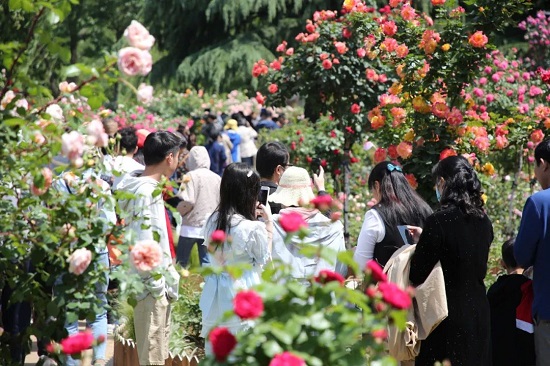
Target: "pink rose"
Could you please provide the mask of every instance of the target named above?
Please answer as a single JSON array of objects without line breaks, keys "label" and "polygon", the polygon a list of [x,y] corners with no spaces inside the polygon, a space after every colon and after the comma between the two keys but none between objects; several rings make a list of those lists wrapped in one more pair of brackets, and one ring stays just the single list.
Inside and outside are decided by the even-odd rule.
[{"label": "pink rose", "polygon": [[278,354],[270,361],[269,366],[306,366],[306,364],[304,360],[297,356],[287,351],[280,354]]},{"label": "pink rose", "polygon": [[90,143],[98,147],[103,147],[107,146],[109,137],[105,132],[102,122],[96,119],[94,119],[88,124],[87,128],[87,132],[89,136]]},{"label": "pink rose", "polygon": [[155,42],[155,39],[143,25],[136,20],[132,20],[130,25],[125,29],[124,34],[128,41],[131,46],[147,51],[151,49]]},{"label": "pink rose", "polygon": [[142,241],[138,241],[132,249],[130,253],[131,259],[133,264],[139,271],[148,272],[152,270],[156,267],[161,264],[162,259],[162,255],[161,250],[159,245],[156,241],[152,240],[144,240]]},{"label": "pink rose", "polygon": [[[69,336],[61,341],[59,345],[54,344],[52,343],[47,346],[47,351],[51,353],[61,353],[69,355],[80,354],[81,352],[91,348],[94,344],[94,335],[90,330],[86,330]],[[96,343],[101,343],[98,337],[98,342]]]},{"label": "pink rose", "polygon": [[71,254],[67,260],[69,264],[69,272],[77,275],[81,275],[88,267],[91,262],[92,256],[92,252],[85,248],[81,248],[76,250]]},{"label": "pink rose", "polygon": [[277,84],[273,83],[269,85],[268,90],[271,94],[273,94],[277,92],[278,91],[278,87]]},{"label": "pink rose", "polygon": [[353,103],[355,104],[352,104],[351,109],[351,113],[356,114],[357,114],[361,111],[361,107],[357,103]]},{"label": "pink rose", "polygon": [[289,212],[291,213],[281,214],[279,219],[279,223],[285,232],[290,233],[296,232],[303,228],[307,228],[307,224],[304,220],[301,215],[295,212]]},{"label": "pink rose", "polygon": [[84,149],[84,139],[82,135],[76,131],[72,131],[69,133],[64,133],[61,138],[62,138],[62,153],[66,156],[73,162],[82,156]]},{"label": "pink rose", "polygon": [[147,51],[143,50],[133,47],[126,47],[119,50],[118,57],[118,66],[121,72],[128,76],[142,75],[143,76],[147,75],[151,71],[152,65],[152,58],[151,54]]},{"label": "pink rose", "polygon": [[153,88],[151,85],[147,85],[143,83],[141,83],[137,91],[137,97],[138,101],[145,104],[150,104],[153,99]]},{"label": "pink rose", "polygon": [[226,241],[227,237],[226,233],[222,230],[215,230],[211,235],[210,239],[211,243],[218,244],[222,244]]},{"label": "pink rose", "polygon": [[56,105],[55,103],[48,106],[45,111],[54,121],[60,122],[64,121],[64,116],[62,108],[57,104]]},{"label": "pink rose", "polygon": [[318,196],[311,200],[309,204],[313,204],[315,208],[321,211],[326,211],[330,209],[330,208],[333,204],[333,200],[331,196],[332,195],[326,194],[324,195]]}]

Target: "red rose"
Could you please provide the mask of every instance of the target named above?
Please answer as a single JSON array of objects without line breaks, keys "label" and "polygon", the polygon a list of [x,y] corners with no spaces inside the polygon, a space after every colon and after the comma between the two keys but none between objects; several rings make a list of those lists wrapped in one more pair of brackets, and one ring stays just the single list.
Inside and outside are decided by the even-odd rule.
[{"label": "red rose", "polygon": [[[69,355],[78,354],[85,350],[90,349],[93,345],[94,341],[94,337],[92,332],[88,330],[82,332],[71,335],[64,339],[60,343],[60,352]],[[47,348],[48,352],[51,352],[55,350],[55,346],[51,343]]]},{"label": "red rose", "polygon": [[255,98],[258,103],[258,104],[263,105],[265,103],[266,99],[260,92],[257,92]]},{"label": "red rose", "polygon": [[380,329],[376,330],[372,330],[371,334],[374,338],[379,340],[383,340],[387,338],[388,334],[386,329]]},{"label": "red rose", "polygon": [[333,130],[331,130],[330,134],[331,138],[336,138],[337,136],[336,132]]},{"label": "red rose", "polygon": [[324,59],[322,63],[322,67],[326,70],[331,69],[332,67],[332,61],[328,59]]},{"label": "red rose", "polygon": [[347,39],[351,37],[352,36],[352,32],[347,28],[343,28],[342,32],[342,36]]},{"label": "red rose", "polygon": [[448,157],[452,156],[456,156],[457,154],[455,150],[451,148],[445,148],[440,154],[439,160],[442,160]]},{"label": "red rose", "polygon": [[264,306],[262,298],[254,291],[250,290],[239,292],[235,297],[233,301],[235,314],[242,319],[253,319],[258,318],[262,314],[264,310]]},{"label": "red rose", "polygon": [[210,238],[212,243],[217,244],[223,244],[225,241],[227,237],[225,232],[222,230],[215,230],[211,235],[211,237]]},{"label": "red rose", "polygon": [[382,297],[384,301],[393,307],[397,309],[406,309],[410,307],[412,303],[411,297],[408,293],[401,289],[395,284],[390,282],[383,282],[379,284],[379,289],[382,294]]},{"label": "red rose", "polygon": [[307,156],[306,159],[307,162],[310,163],[312,162],[313,158],[309,156]]},{"label": "red rose", "polygon": [[310,203],[314,205],[315,207],[321,211],[325,211],[329,210],[329,209],[333,203],[333,199],[330,195],[326,194],[327,195],[318,196],[311,200]]},{"label": "red rose", "polygon": [[373,285],[371,285],[365,290],[365,294],[371,298],[377,297],[376,296],[378,292],[377,288]]},{"label": "red rose", "polygon": [[350,163],[352,164],[356,163],[360,161],[360,159],[356,157],[351,157],[350,159]]},{"label": "red rose", "polygon": [[391,159],[397,159],[397,158],[399,155],[397,151],[397,147],[394,145],[390,145],[387,150],[389,155]]},{"label": "red rose", "polygon": [[232,351],[236,345],[237,341],[234,335],[230,333],[228,329],[224,327],[219,327],[212,330],[209,335],[209,339],[212,345],[212,350],[215,356],[217,361],[223,362]]},{"label": "red rose", "polygon": [[291,150],[296,150],[296,142],[294,141],[292,141],[290,146]]},{"label": "red rose", "polygon": [[539,67],[537,71],[540,75],[541,79],[544,83],[550,83],[550,70],[545,70]]},{"label": "red rose", "polygon": [[322,159],[321,161],[321,165],[324,169],[325,167],[326,169],[327,163],[326,159]]},{"label": "red rose", "polygon": [[344,284],[345,280],[343,276],[336,272],[329,270],[324,269],[326,270],[321,270],[317,276],[315,277],[315,281],[319,283],[325,284],[329,282],[336,281],[337,281],[341,284]]},{"label": "red rose", "polygon": [[277,92],[278,90],[278,85],[273,83],[269,85],[268,90],[272,94]]},{"label": "red rose", "polygon": [[306,364],[304,360],[297,356],[289,352],[284,352],[282,353],[277,355],[273,358],[269,364],[269,366],[306,366]]},{"label": "red rose", "polygon": [[367,262],[366,269],[367,273],[371,273],[374,280],[380,282],[387,282],[387,276],[383,271],[383,269],[378,262],[374,261],[375,260],[371,260]]},{"label": "red rose", "polygon": [[354,103],[351,107],[351,113],[356,114],[357,114],[361,111],[361,107],[358,104]]},{"label": "red rose", "polygon": [[276,59],[277,60],[275,60],[270,63],[270,67],[274,70],[275,70],[279,71],[281,68],[281,63],[280,61]]},{"label": "red rose", "polygon": [[301,215],[295,212],[291,212],[289,213],[281,214],[279,219],[279,223],[285,232],[290,233],[296,232],[303,228],[307,228],[307,224],[304,220]]},{"label": "red rose", "polygon": [[382,148],[377,148],[374,154],[374,161],[375,163],[379,163],[385,160],[387,156],[386,149]]}]

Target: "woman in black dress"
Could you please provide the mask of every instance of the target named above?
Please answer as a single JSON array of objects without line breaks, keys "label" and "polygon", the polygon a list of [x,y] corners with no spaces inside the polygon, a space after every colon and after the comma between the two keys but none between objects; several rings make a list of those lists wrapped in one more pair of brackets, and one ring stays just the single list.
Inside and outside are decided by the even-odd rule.
[{"label": "woman in black dress", "polygon": [[411,262],[409,280],[415,286],[424,282],[439,260],[443,269],[448,307],[448,317],[421,344],[420,353],[415,362],[416,366],[428,365],[433,366],[436,361],[449,360],[453,366],[476,366],[491,365],[490,320],[489,306],[484,283],[490,246],[493,239],[493,231],[491,222],[484,212],[481,185],[473,168],[465,158],[458,156],[453,156],[440,161],[434,168],[432,174],[435,179],[436,193],[442,207],[427,219],[423,229],[411,228],[413,235],[419,240]]}]

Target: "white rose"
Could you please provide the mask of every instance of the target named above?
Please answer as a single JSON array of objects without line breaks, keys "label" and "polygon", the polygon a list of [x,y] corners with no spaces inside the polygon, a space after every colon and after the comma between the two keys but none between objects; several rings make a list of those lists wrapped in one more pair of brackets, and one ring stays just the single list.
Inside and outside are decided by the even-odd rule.
[{"label": "white rose", "polygon": [[153,97],[153,87],[149,85],[142,83],[139,87],[137,93],[137,98],[141,103],[148,104],[152,101]]}]

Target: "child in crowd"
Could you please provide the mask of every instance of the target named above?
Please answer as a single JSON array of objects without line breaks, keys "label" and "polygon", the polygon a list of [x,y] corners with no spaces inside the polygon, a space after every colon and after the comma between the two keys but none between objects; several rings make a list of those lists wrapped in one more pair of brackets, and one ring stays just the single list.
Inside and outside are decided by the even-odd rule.
[{"label": "child in crowd", "polygon": [[519,267],[514,257],[514,239],[510,239],[502,245],[502,256],[501,263],[508,273],[500,276],[497,280],[489,289],[487,294],[490,305],[491,316],[492,356],[493,365],[506,366],[535,365],[534,328],[531,312],[533,297],[532,281],[523,274],[523,269]]}]

